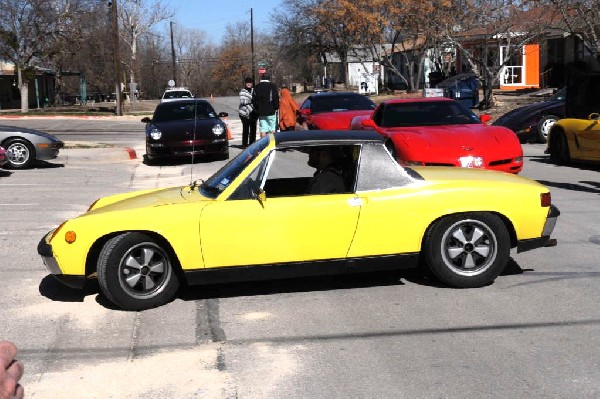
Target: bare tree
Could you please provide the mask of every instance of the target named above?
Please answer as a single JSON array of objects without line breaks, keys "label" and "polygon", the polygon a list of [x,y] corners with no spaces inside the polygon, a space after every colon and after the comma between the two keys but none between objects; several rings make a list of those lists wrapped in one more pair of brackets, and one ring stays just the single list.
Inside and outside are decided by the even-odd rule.
[{"label": "bare tree", "polygon": [[152,28],[161,22],[172,18],[174,14],[161,0],[120,0],[118,12],[120,23],[120,36],[127,46],[129,51],[129,60],[123,62],[129,72],[130,82],[132,83],[139,80],[138,45],[141,36],[150,32]]}]

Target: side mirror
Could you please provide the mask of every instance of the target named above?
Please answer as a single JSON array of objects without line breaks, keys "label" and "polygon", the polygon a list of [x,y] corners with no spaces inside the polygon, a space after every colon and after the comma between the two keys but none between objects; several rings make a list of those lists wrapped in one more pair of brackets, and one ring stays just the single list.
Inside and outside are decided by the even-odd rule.
[{"label": "side mirror", "polygon": [[482,123],[486,123],[492,120],[493,119],[491,115],[487,114],[483,114],[479,116],[479,118]]},{"label": "side mirror", "polygon": [[600,119],[600,114],[598,113],[591,113],[588,117],[588,119],[592,120],[597,121]]},{"label": "side mirror", "polygon": [[221,112],[217,115],[221,118],[226,117],[228,117],[228,113],[226,112]]},{"label": "side mirror", "polygon": [[361,120],[361,125],[364,127],[372,128],[376,128],[377,126],[373,119],[368,118]]},{"label": "side mirror", "polygon": [[146,123],[150,123],[152,122],[151,118],[147,117],[143,117],[145,118],[141,119],[141,122]]},{"label": "side mirror", "polygon": [[311,113],[310,109],[306,108],[308,109],[301,109],[300,112],[303,116],[309,116]]}]

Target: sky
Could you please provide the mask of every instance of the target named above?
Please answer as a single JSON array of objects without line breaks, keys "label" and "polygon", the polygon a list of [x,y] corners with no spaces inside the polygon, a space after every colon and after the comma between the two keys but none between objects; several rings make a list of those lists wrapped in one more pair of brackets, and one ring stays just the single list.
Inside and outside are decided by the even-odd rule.
[{"label": "sky", "polygon": [[255,32],[259,31],[268,30],[270,15],[276,8],[280,7],[281,0],[163,0],[163,3],[169,6],[175,10],[175,16],[173,20],[174,24],[179,24],[183,27],[193,29],[198,29],[206,32],[210,41],[216,45],[220,44],[227,25],[245,21],[250,22],[250,9],[253,9],[253,23]]}]

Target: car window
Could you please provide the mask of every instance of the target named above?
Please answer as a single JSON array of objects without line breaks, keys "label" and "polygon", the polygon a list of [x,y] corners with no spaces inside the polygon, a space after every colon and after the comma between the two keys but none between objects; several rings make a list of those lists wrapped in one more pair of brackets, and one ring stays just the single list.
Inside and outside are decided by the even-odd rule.
[{"label": "car window", "polygon": [[379,144],[367,144],[363,146],[360,157],[360,164],[356,186],[356,192],[379,190],[404,186],[421,178],[418,174],[412,170],[402,168],[393,158],[383,145]]},{"label": "car window", "polygon": [[267,146],[269,142],[269,137],[267,136],[255,142],[231,160],[208,179],[200,187],[202,194],[210,198],[215,198],[229,186],[242,172]]},{"label": "car window", "polygon": [[317,96],[313,98],[310,108],[312,113],[331,112],[338,112],[356,110],[373,110],[376,106],[374,102],[362,95],[335,95],[331,96]]},{"label": "car window", "polygon": [[157,107],[153,116],[153,122],[164,122],[178,120],[193,120],[195,115],[196,119],[216,118],[216,113],[211,105],[207,102],[185,102],[172,102],[162,103]]},{"label": "car window", "polygon": [[[254,198],[260,187],[265,191],[267,198],[350,193],[354,192],[360,146],[355,145],[323,145],[319,146],[297,146],[277,149],[272,152],[268,160],[264,159],[229,198],[234,200]],[[324,168],[317,164],[318,154],[324,150],[332,159]]]},{"label": "car window", "polygon": [[449,101],[432,102],[414,102],[392,103],[386,105],[381,116],[380,126],[387,127],[420,126],[449,125],[464,124],[481,124],[480,119],[472,112],[457,102]]},{"label": "car window", "polygon": [[171,91],[166,91],[163,95],[163,99],[176,99],[193,98],[193,97],[190,91],[184,90],[169,90]]}]

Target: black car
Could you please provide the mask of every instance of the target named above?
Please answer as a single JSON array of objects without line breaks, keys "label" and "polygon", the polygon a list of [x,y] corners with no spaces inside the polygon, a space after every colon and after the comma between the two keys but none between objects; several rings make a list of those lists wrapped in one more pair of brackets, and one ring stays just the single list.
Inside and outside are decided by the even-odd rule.
[{"label": "black car", "polygon": [[217,114],[208,101],[199,99],[188,99],[161,103],[156,107],[152,119],[146,117],[141,120],[146,124],[146,161],[150,163],[160,159],[177,158],[195,156],[216,156],[223,159],[229,158],[229,149],[227,125],[221,118],[229,116],[224,112]]},{"label": "black car", "polygon": [[515,109],[503,115],[494,122],[493,125],[504,126],[514,131],[522,142],[533,142],[546,143],[551,127],[558,119],[563,119],[566,115],[566,87],[555,93],[551,98],[545,101],[529,104]]}]

